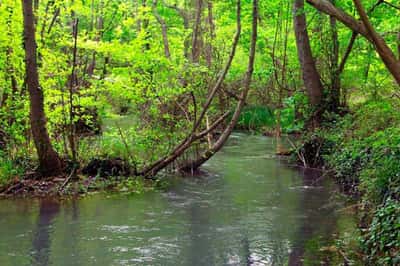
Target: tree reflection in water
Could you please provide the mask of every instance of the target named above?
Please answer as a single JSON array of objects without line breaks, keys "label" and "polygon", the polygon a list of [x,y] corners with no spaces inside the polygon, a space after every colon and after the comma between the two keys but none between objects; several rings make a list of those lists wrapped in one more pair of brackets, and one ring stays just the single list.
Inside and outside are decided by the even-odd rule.
[{"label": "tree reflection in water", "polygon": [[54,199],[42,199],[40,202],[38,220],[36,230],[33,237],[32,246],[32,264],[44,266],[49,265],[49,258],[51,247],[51,239],[50,235],[52,231],[52,227],[54,220],[58,215],[60,211],[60,205],[58,201]]}]

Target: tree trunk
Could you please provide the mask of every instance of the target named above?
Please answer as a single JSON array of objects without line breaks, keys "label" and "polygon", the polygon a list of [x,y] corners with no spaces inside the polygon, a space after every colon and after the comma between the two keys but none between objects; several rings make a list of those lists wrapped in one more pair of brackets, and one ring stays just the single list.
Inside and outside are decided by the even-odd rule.
[{"label": "tree trunk", "polygon": [[240,98],[230,122],[224,130],[219,138],[212,147],[213,148],[207,150],[201,157],[196,160],[188,162],[188,163],[180,167],[180,170],[186,172],[192,172],[196,170],[203,164],[207,161],[217,152],[222,148],[228,139],[237,123],[240,117],[243,107],[245,104],[250,87],[254,70],[255,55],[256,49],[257,36],[258,22],[258,0],[253,0],[252,25],[252,32],[250,50],[248,66],[245,78],[243,84],[243,90],[241,93]]},{"label": "tree trunk", "polygon": [[[323,88],[318,71],[317,71],[314,59],[312,54],[307,28],[306,17],[304,11],[304,0],[295,0],[294,5],[294,27],[296,39],[297,50],[301,68],[304,85],[308,94],[309,99],[311,104],[315,109],[319,109],[322,102],[323,92]],[[316,110],[312,118],[313,127],[318,125],[318,123],[321,117],[320,118],[321,111]]]},{"label": "tree trunk", "polygon": [[350,54],[353,48],[358,35],[358,33],[354,31],[353,31],[348,45],[342,59],[340,64],[338,68],[339,76],[343,71],[344,69]]},{"label": "tree trunk", "polygon": [[353,0],[356,6],[356,8],[361,18],[362,22],[358,21],[353,17],[349,15],[340,9],[336,7],[326,0],[307,0],[308,3],[313,6],[317,9],[327,14],[335,17],[339,21],[354,31],[360,34],[369,40],[375,47],[376,51],[380,56],[385,65],[392,75],[396,81],[399,86],[400,84],[400,63],[397,59],[393,52],[386,43],[384,39],[377,33],[371,24],[366,13],[359,0]]},{"label": "tree trunk", "polygon": [[398,85],[400,85],[400,61],[398,61],[394,53],[386,43],[384,39],[379,35],[373,27],[369,20],[368,16],[360,1],[361,0],[353,0],[359,15],[367,31],[371,38],[376,49],[382,60],[397,82]]},{"label": "tree trunk", "polygon": [[[330,16],[330,27],[331,35],[332,47],[330,55],[330,76],[331,80],[329,98],[329,110],[337,113],[340,105],[340,91],[341,87],[339,65],[339,43],[337,26],[337,22],[334,16]],[[332,4],[336,0],[331,0]]]},{"label": "tree trunk", "polygon": [[[189,30],[190,24],[190,16],[188,11],[184,9],[180,8],[175,4],[174,5],[170,5],[166,4],[163,0],[163,5],[164,5],[168,8],[174,9],[180,16],[182,18],[183,22],[184,29],[185,31]],[[190,59],[189,56],[190,39],[187,37],[185,37],[184,42],[184,56],[186,59]]]},{"label": "tree trunk", "polygon": [[43,176],[51,176],[60,175],[62,172],[60,158],[53,148],[51,144],[46,125],[46,119],[44,111],[44,98],[42,89],[40,88],[37,64],[37,58],[34,17],[32,6],[32,0],[23,0],[22,3],[23,7],[24,27],[25,50],[26,70],[26,81],[30,98],[30,119],[32,134],[37,151],[40,165],[40,170]]},{"label": "tree trunk", "polygon": [[200,58],[202,45],[201,35],[202,31],[201,26],[201,20],[203,8],[203,0],[196,0],[196,6],[195,19],[193,27],[192,44],[192,58],[191,58],[193,63],[198,63]]},{"label": "tree trunk", "polygon": [[213,57],[213,41],[215,38],[215,27],[213,13],[213,4],[211,1],[207,1],[207,5],[208,15],[206,21],[206,22],[208,26],[209,37],[205,48],[205,57],[207,64],[208,68],[211,69]]},{"label": "tree trunk", "polygon": [[157,0],[154,0],[153,3],[153,13],[161,27],[162,33],[162,34],[164,49],[165,58],[170,59],[171,55],[170,54],[169,42],[168,35],[168,29],[167,25],[165,21],[160,15],[157,10]]},{"label": "tree trunk", "polygon": [[201,113],[194,123],[191,133],[168,154],[139,172],[138,174],[147,178],[150,178],[154,176],[160,171],[175,161],[179,157],[189,148],[191,147],[194,142],[199,140],[203,138],[208,134],[214,130],[221,124],[223,123],[229,114],[229,111],[219,117],[209,128],[199,133],[196,133],[200,126],[202,121],[206,114],[216,94],[221,88],[223,82],[231,66],[233,59],[235,55],[241,33],[241,21],[240,17],[241,11],[241,4],[240,0],[237,0],[237,29],[234,38],[231,51],[229,55],[228,60],[214,87],[210,92],[204,105]]},{"label": "tree trunk", "polygon": [[397,35],[397,45],[398,57],[400,61],[400,30]]}]

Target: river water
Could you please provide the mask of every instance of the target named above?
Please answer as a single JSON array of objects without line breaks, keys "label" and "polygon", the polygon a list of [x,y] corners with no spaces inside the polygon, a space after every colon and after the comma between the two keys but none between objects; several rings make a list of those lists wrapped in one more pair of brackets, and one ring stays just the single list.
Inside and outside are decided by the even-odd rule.
[{"label": "river water", "polygon": [[331,181],[318,173],[291,168],[284,162],[274,156],[276,146],[275,139],[235,133],[226,147],[204,166],[207,175],[191,178],[173,178],[170,186],[164,191],[147,192],[141,195],[120,195],[98,194],[79,199],[59,202],[55,200],[0,200],[0,266],[17,265],[75,265],[249,265],[315,265],[328,264],[327,255],[320,249],[331,244],[333,236],[352,224],[352,217],[339,211],[346,206]]}]

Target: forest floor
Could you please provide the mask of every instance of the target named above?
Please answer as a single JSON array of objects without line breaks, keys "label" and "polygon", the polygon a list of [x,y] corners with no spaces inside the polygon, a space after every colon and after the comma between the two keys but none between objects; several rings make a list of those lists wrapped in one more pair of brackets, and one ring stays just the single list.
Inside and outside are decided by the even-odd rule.
[{"label": "forest floor", "polygon": [[68,176],[51,177],[46,179],[36,179],[35,174],[31,173],[31,175],[21,179],[16,179],[12,182],[4,186],[0,187],[0,198],[30,198],[53,197],[63,197],[76,196],[99,192],[132,193],[137,193],[137,194],[156,189],[163,186],[165,181],[157,180],[148,180],[137,177],[111,177],[89,176],[79,175],[74,177]]}]

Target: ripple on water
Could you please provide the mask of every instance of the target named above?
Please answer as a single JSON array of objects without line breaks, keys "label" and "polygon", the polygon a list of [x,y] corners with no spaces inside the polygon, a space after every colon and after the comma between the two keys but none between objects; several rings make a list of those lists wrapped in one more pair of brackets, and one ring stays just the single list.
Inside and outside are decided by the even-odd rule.
[{"label": "ripple on water", "polygon": [[121,233],[125,234],[135,232],[146,232],[159,231],[160,229],[156,227],[137,226],[125,225],[120,226],[114,225],[103,225],[101,228],[101,230],[106,231],[113,233]]},{"label": "ripple on water", "polygon": [[[166,191],[146,194],[135,197],[98,195],[74,202],[73,209],[70,204],[61,203],[59,215],[53,222],[37,205],[29,217],[24,203],[20,208],[0,207],[0,226],[3,241],[0,245],[0,266],[21,265],[24,255],[29,261],[31,249],[35,254],[42,250],[49,255],[49,265],[62,265],[72,261],[79,265],[255,265],[283,265],[288,262],[289,254],[293,251],[308,248],[303,240],[312,239],[316,237],[330,237],[332,232],[337,232],[335,224],[343,224],[335,219],[342,214],[333,212],[342,206],[338,199],[330,197],[330,188],[323,188],[314,179],[287,168],[279,160],[274,161],[274,146],[270,140],[236,133],[226,147],[205,165],[208,174],[201,176],[177,179]],[[37,236],[43,245],[32,250],[32,238]]]}]

